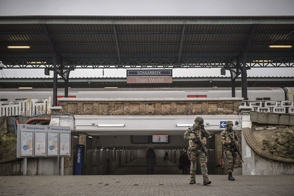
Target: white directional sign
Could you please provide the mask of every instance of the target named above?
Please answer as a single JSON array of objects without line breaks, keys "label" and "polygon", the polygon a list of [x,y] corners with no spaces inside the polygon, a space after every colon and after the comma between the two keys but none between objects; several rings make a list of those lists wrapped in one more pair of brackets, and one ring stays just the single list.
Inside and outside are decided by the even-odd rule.
[{"label": "white directional sign", "polygon": [[226,121],[220,121],[220,128],[226,128]]}]

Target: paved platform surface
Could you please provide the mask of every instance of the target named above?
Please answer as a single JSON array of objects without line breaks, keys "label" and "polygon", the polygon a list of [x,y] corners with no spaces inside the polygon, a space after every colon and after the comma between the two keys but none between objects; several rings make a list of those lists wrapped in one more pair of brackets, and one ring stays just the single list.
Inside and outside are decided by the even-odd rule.
[{"label": "paved platform surface", "polygon": [[21,195],[34,196],[47,195],[58,196],[62,195],[77,196],[97,195],[106,196],[189,196],[193,195],[218,196],[237,196],[241,195],[272,196],[287,196],[294,195],[294,175],[260,176],[244,176],[240,175],[236,176],[236,181],[228,181],[226,175],[210,175],[211,185],[205,186],[202,185],[202,178],[199,174],[196,178],[196,184],[192,185],[189,184],[189,175],[89,175],[87,176],[0,176],[0,196],[7,196]]}]

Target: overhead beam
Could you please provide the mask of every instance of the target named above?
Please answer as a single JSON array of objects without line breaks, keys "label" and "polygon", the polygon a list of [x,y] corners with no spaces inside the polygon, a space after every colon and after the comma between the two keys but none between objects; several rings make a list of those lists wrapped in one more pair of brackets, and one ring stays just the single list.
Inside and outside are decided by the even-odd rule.
[{"label": "overhead beam", "polygon": [[[117,78],[71,78],[70,82],[73,83],[81,83],[79,82],[85,83],[89,82],[94,83],[94,82],[99,83],[124,82],[126,82],[126,78],[121,78],[115,77]],[[173,82],[183,82],[200,81],[198,82],[208,81],[212,80],[218,82],[228,82],[230,81],[230,77],[199,77],[195,78],[187,77],[173,77]],[[37,83],[48,83],[52,82],[52,78],[4,78],[0,78],[0,81],[4,83],[24,83],[28,82]],[[248,81],[252,81],[252,82],[256,81],[261,82],[271,82],[275,81],[284,82],[294,82],[294,77],[248,77]],[[62,78],[58,78],[58,83],[64,83],[64,81]],[[238,78],[235,80],[239,81],[242,79]]]},{"label": "overhead beam", "polygon": [[182,51],[182,47],[184,38],[185,30],[185,25],[183,25],[182,29],[182,33],[181,37],[179,50],[178,59],[178,63],[180,63],[181,55]]},{"label": "overhead beam", "polygon": [[[178,41],[173,43],[168,42],[164,43],[157,42],[147,43],[137,42],[139,43],[130,43],[132,42],[126,43],[115,43],[107,42],[102,43],[88,42],[82,42],[78,43],[74,42],[64,42],[62,43],[56,43],[55,45],[56,47],[60,46],[73,45],[81,46],[82,45],[89,46],[93,46],[98,45],[96,46],[107,45],[105,46],[114,45],[132,45],[130,46],[139,45],[165,45],[163,46],[170,45],[179,45]],[[192,42],[187,43],[180,43],[183,45],[204,45],[202,46],[210,45],[208,46],[215,45],[222,46],[229,45],[234,46],[232,45],[239,46],[244,45],[244,43],[232,42]],[[37,43],[31,42],[33,43],[24,42],[12,43],[6,42],[2,42],[1,44],[0,42],[0,46],[15,45],[21,45],[40,46],[48,46],[48,43]],[[270,42],[253,42],[249,45],[263,45],[267,47],[268,47],[269,43]],[[293,41],[291,42],[282,41],[278,43],[281,45],[285,44],[286,45],[294,45]],[[49,47],[51,47],[50,44]]]},{"label": "overhead beam", "polygon": [[119,64],[121,61],[120,52],[119,47],[119,43],[118,42],[116,28],[114,24],[113,27],[114,33],[116,44],[116,46],[118,58]]},{"label": "overhead beam", "polygon": [[[247,33],[243,31],[232,31],[234,32],[228,31],[218,31],[214,32],[206,31],[202,31],[200,32],[185,32],[185,35],[243,35]],[[116,32],[117,35],[180,35],[183,33],[181,32]],[[80,31],[76,32],[60,32],[50,33],[50,35],[101,35],[113,35],[113,32],[91,32]],[[0,32],[0,35],[13,35],[11,34],[20,35],[42,35],[45,33],[43,32],[29,32],[23,31],[19,32],[11,31],[6,31],[4,32]],[[285,35],[289,33],[289,31],[260,31],[262,32],[257,32],[254,34],[263,35],[269,35],[273,34],[274,35],[278,34]]]},{"label": "overhead beam", "polygon": [[[228,58],[182,58],[180,65],[175,66],[175,62],[178,60],[176,56],[173,58],[156,58],[152,57],[148,58],[123,58],[121,64],[118,65],[117,57],[111,58],[64,58],[63,61],[65,69],[107,69],[130,68],[222,68],[226,66],[226,62],[232,62],[236,57]],[[1,59],[4,65],[4,69],[21,69],[25,68],[32,69],[37,69],[52,68],[51,60],[48,56],[49,61],[45,64],[27,64],[28,58],[20,59],[13,58],[9,58]],[[270,62],[247,62],[245,66],[252,68],[294,68],[294,59],[292,56],[287,58],[277,58]],[[233,63],[231,66],[234,67]]]},{"label": "overhead beam", "polygon": [[0,24],[10,24],[8,25],[15,24],[65,24],[69,25],[74,24],[83,24],[83,25],[87,24],[122,25],[142,25],[146,24],[149,25],[153,24],[158,25],[172,25],[176,24],[181,25],[198,25],[202,24],[207,25],[219,25],[223,24],[226,25],[233,24],[231,25],[244,24],[294,24],[294,17],[288,18],[290,17],[282,18],[248,18],[232,19],[217,17],[213,18],[206,18],[184,19],[162,19],[154,18],[156,19],[149,18],[151,19],[76,19],[72,18],[62,19],[19,19],[20,18],[14,19],[1,19]]}]

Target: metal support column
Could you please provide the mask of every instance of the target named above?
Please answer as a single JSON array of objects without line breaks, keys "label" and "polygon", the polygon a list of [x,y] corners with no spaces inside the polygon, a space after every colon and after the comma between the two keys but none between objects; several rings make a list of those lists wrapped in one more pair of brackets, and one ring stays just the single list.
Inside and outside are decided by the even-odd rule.
[{"label": "metal support column", "polygon": [[53,73],[54,77],[53,75],[54,78],[53,79],[53,106],[57,106],[57,71],[56,58],[56,54],[54,54],[53,57],[54,75]]},{"label": "metal support column", "polygon": [[246,55],[243,55],[242,64],[242,76],[241,80],[242,86],[242,97],[245,99],[243,100],[248,100],[247,93],[247,76],[246,61]]},{"label": "metal support column", "polygon": [[235,80],[232,80],[231,83],[231,87],[232,97],[236,97],[235,88]]},{"label": "metal support column", "polygon": [[63,78],[65,82],[64,87],[64,97],[66,97],[67,99],[68,95],[69,82],[69,78],[70,70],[67,70],[64,74]]},{"label": "metal support column", "polygon": [[231,91],[232,97],[236,97],[235,88],[235,81],[238,77],[240,74],[240,68],[238,62],[237,63],[234,67],[235,68],[230,68],[229,71],[230,69],[231,81]]}]

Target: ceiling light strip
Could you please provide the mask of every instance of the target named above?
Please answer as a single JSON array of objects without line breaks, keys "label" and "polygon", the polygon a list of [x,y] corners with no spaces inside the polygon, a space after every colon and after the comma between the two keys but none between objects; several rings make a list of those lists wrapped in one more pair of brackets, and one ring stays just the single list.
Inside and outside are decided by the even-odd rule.
[{"label": "ceiling light strip", "polygon": [[7,46],[8,49],[30,49],[30,46]]},{"label": "ceiling light strip", "polygon": [[188,127],[194,125],[192,124],[176,124],[177,127]]},{"label": "ceiling light strip", "polygon": [[98,127],[123,127],[126,125],[124,124],[98,124]]},{"label": "ceiling light strip", "polygon": [[292,45],[269,45],[269,48],[292,48]]}]

